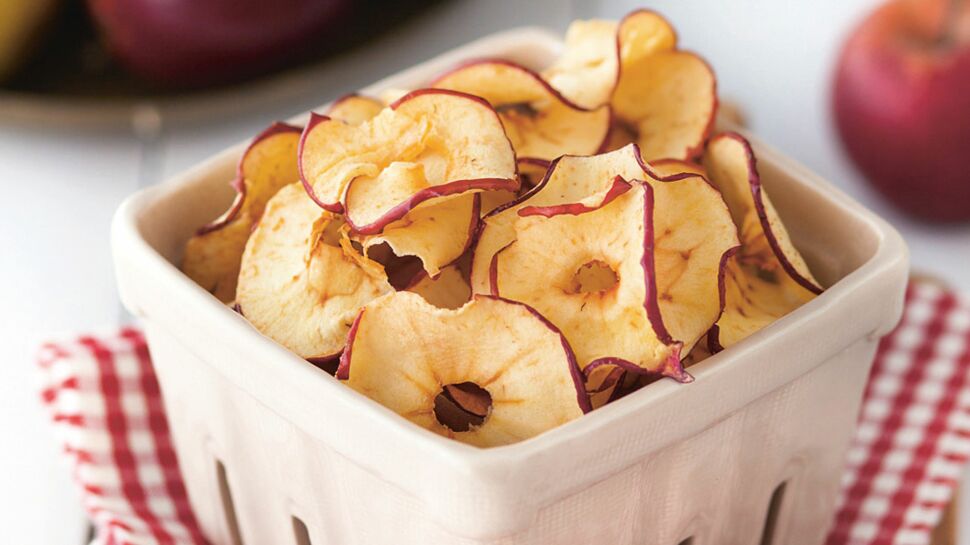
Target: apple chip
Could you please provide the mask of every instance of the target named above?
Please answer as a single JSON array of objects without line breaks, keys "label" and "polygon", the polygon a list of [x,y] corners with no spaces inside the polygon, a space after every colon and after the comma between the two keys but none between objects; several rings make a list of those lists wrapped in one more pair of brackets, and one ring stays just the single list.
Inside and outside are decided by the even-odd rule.
[{"label": "apple chip", "polygon": [[660,310],[673,338],[684,343],[688,349],[714,324],[721,312],[719,278],[725,255],[738,245],[736,231],[726,206],[718,192],[702,177],[694,173],[696,167],[680,163],[665,163],[658,171],[644,164],[634,144],[619,150],[591,157],[564,157],[553,164],[543,182],[523,198],[486,216],[483,220],[472,263],[471,283],[475,293],[490,293],[489,264],[496,253],[516,239],[516,219],[522,209],[528,207],[538,210],[549,208],[553,211],[579,213],[602,201],[609,192],[616,190],[615,177],[626,180],[644,180],[652,186],[656,203],[654,253]]},{"label": "apple chip", "polygon": [[565,36],[564,52],[552,65],[542,72],[542,76],[563,95],[578,105],[588,109],[595,108],[609,103],[620,72],[620,66],[617,42],[617,23],[613,21],[597,20],[577,20],[570,24]]},{"label": "apple chip", "polygon": [[[496,112],[482,99],[453,91],[425,89],[409,93],[371,119],[355,126],[324,116],[313,115],[300,140],[299,163],[302,180],[309,195],[324,209],[344,214],[354,230],[366,234],[376,234],[388,224],[399,219],[421,203],[434,198],[485,189],[518,189],[515,173],[515,155]],[[354,182],[353,195],[348,195],[350,182]]]},{"label": "apple chip", "polygon": [[435,87],[459,91],[481,96],[491,104],[499,114],[518,157],[550,160],[565,154],[589,155],[600,151],[604,144],[611,124],[609,106],[600,106],[592,111],[580,108],[563,97],[537,74],[522,66],[505,60],[479,60],[464,65],[444,75],[433,83]]},{"label": "apple chip", "polygon": [[225,303],[234,300],[241,256],[253,225],[260,217],[267,202],[280,188],[299,180],[296,152],[301,129],[282,123],[275,123],[255,137],[244,153],[237,168],[237,176],[231,184],[237,192],[236,197],[228,210],[212,223],[204,226],[186,244],[182,267],[186,275]]},{"label": "apple chip", "polygon": [[339,120],[350,125],[357,126],[371,119],[376,116],[384,109],[384,105],[381,101],[371,98],[355,94],[350,94],[342,97],[333,102],[328,111],[327,116],[333,119]]},{"label": "apple chip", "polygon": [[489,265],[494,254],[514,240],[515,236],[514,224],[518,210],[525,206],[546,206],[573,203],[592,198],[592,202],[597,202],[596,196],[610,189],[616,176],[629,180],[647,177],[633,145],[623,149],[590,157],[564,156],[552,162],[543,178],[538,185],[520,198],[494,210],[483,218],[473,257],[471,279],[473,291],[477,293],[489,293]]},{"label": "apple chip", "polygon": [[[685,381],[690,380],[680,365],[681,345],[668,333],[659,305],[656,272],[654,266],[654,192],[648,184],[628,183],[617,177],[612,185],[618,189],[608,191],[599,205],[531,207],[521,209],[514,227],[517,238],[493,257],[490,272],[492,294],[529,304],[561,329],[575,351],[579,364],[585,368],[597,360],[622,361],[640,370]],[[554,243],[556,251],[548,251]]]},{"label": "apple chip", "polygon": [[452,263],[462,255],[472,243],[480,216],[480,195],[466,193],[428,201],[418,206],[401,219],[386,225],[380,234],[369,236],[353,234],[353,238],[361,243],[366,253],[378,245],[387,244],[397,256],[415,256],[420,260],[425,271],[432,276],[437,276],[441,268]]},{"label": "apple chip", "polygon": [[425,271],[419,272],[404,290],[419,294],[429,303],[439,308],[450,309],[456,309],[468,302],[471,298],[471,290],[468,280],[457,264],[452,264],[442,269],[437,277],[432,277]]},{"label": "apple chip", "polygon": [[713,138],[708,146],[704,162],[713,182],[721,191],[740,234],[741,248],[728,262],[725,270],[724,289],[725,308],[711,341],[711,351],[732,345],[812,299],[822,291],[801,255],[793,244],[778,214],[761,184],[754,153],[746,139],[735,133],[725,133]]},{"label": "apple chip", "polygon": [[[577,418],[590,409],[581,375],[568,344],[556,328],[527,305],[481,295],[457,310],[439,309],[416,294],[400,291],[373,301],[361,310],[352,326],[337,374],[347,385],[416,424],[441,435],[481,447],[500,446],[529,438]],[[457,405],[472,421],[451,423],[442,406],[449,405],[453,414]]]},{"label": "apple chip", "polygon": [[268,204],[265,212],[246,245],[239,277],[237,300],[241,313],[261,332],[302,357],[317,360],[330,357],[340,352],[354,317],[363,305],[382,294],[393,291],[379,265],[361,266],[361,257],[345,250],[339,217],[321,210],[307,195],[298,181],[282,189]]},{"label": "apple chip", "polygon": [[694,53],[678,50],[676,32],[662,16],[650,10],[636,10],[617,23],[602,21],[576,21],[569,29],[564,54],[545,72],[554,86],[566,96],[587,107],[609,103],[615,116],[605,149],[616,149],[633,141],[638,144],[646,161],[662,158],[687,159],[699,154],[712,127],[717,108],[716,81],[713,72],[704,60]]}]

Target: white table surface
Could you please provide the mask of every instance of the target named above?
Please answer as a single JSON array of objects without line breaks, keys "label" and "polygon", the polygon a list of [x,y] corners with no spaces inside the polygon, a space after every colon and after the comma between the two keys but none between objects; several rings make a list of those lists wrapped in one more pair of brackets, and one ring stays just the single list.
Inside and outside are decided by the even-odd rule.
[{"label": "white table surface", "polygon": [[[158,141],[145,145],[129,130],[95,132],[65,129],[34,129],[0,125],[0,189],[0,305],[0,524],[7,543],[25,544],[79,544],[86,528],[66,467],[59,463],[55,443],[38,400],[33,359],[36,343],[57,333],[111,327],[123,316],[115,293],[108,243],[108,229],[112,212],[122,199],[139,187],[159,181],[232,143],[246,138],[271,121],[305,110],[468,40],[507,27],[537,23],[561,30],[573,16],[618,16],[641,4],[630,0],[576,1],[462,0],[441,7],[363,49],[332,61],[314,84],[294,91],[288,100],[254,111],[241,111],[236,118],[191,126],[167,126],[164,119]],[[743,105],[752,129],[767,141],[812,167],[894,223],[909,241],[915,266],[970,292],[970,227],[939,229],[915,224],[896,214],[866,188],[839,151],[827,113],[829,77],[839,38],[875,0],[821,0],[814,2],[767,0],[704,1],[664,0],[645,4],[669,15],[681,32],[682,44],[705,55],[718,72],[721,94]]]}]

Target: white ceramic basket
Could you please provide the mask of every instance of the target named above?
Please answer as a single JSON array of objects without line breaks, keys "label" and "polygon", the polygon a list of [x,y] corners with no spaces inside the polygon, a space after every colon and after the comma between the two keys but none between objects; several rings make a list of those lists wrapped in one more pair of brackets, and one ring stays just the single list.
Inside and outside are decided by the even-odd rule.
[{"label": "white ceramic basket", "polygon": [[[878,339],[892,328],[900,315],[907,270],[906,246],[891,227],[797,164],[754,141],[762,177],[793,236],[827,290],[820,297],[734,347],[691,368],[697,381],[687,386],[664,380],[570,423],[522,443],[491,449],[478,449],[434,435],[355,392],[263,336],[177,270],[183,244],[197,226],[216,216],[233,198],[228,182],[244,144],[233,147],[181,176],[129,198],[118,211],[113,228],[113,243],[122,300],[145,324],[190,498],[207,537],[216,545],[544,544],[689,545],[820,545],[833,513],[843,462]],[[485,38],[375,84],[363,92],[419,87],[458,60],[499,55],[536,67],[548,62],[562,46],[557,38],[539,29],[520,29]]]}]

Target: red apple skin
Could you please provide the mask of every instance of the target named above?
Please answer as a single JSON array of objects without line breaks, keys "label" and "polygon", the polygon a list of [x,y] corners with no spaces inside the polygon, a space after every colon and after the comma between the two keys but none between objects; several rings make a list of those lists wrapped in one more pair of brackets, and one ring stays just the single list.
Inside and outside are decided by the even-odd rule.
[{"label": "red apple skin", "polygon": [[316,43],[324,31],[340,23],[349,13],[352,1],[346,0],[87,0],[88,6],[113,54],[132,72],[145,79],[169,86],[195,86],[222,82],[260,73],[305,52]]},{"label": "red apple skin", "polygon": [[893,0],[875,11],[857,28],[845,45],[838,65],[833,92],[833,109],[836,125],[848,154],[872,185],[903,211],[929,222],[948,223],[970,221],[970,2],[963,0],[953,10],[944,0]]}]

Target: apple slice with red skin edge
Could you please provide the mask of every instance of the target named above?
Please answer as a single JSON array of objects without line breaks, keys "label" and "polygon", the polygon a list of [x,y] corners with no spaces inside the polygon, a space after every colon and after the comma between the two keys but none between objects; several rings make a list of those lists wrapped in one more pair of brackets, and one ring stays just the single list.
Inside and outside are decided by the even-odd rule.
[{"label": "apple slice with red skin edge", "polygon": [[214,221],[200,228],[195,235],[187,241],[182,266],[183,272],[222,301],[229,302],[234,298],[241,256],[253,225],[259,219],[268,200],[281,188],[299,179],[296,161],[296,151],[301,128],[277,122],[270,126],[255,137],[244,152],[238,164],[236,178],[230,183],[237,193],[229,209]]},{"label": "apple slice with red skin edge", "polygon": [[[356,126],[313,113],[300,139],[299,160],[301,178],[308,194],[324,209],[337,213],[345,212],[348,186],[352,180],[361,198],[354,203],[362,209],[347,211],[355,230],[378,232],[382,226],[401,218],[412,208],[433,197],[490,188],[517,189],[515,155],[498,115],[484,99],[458,92],[438,89],[421,89],[409,93],[380,112],[376,117]],[[394,190],[392,194],[375,201],[368,185]],[[424,190],[417,198],[417,186]],[[393,163],[399,165],[386,172]]]},{"label": "apple slice with red skin edge", "polygon": [[531,158],[520,158],[517,162],[520,184],[519,194],[523,194],[540,183],[551,165],[551,161]]},{"label": "apple slice with red skin edge", "polygon": [[[373,301],[361,310],[351,328],[336,376],[349,386],[416,424],[439,434],[481,447],[499,446],[527,439],[579,417],[591,409],[583,384],[583,378],[569,345],[557,328],[527,305],[498,298],[479,295],[457,310],[440,309],[429,304],[416,293],[398,292]],[[436,418],[435,401],[447,385],[475,384],[489,395],[490,403],[482,422],[466,431],[453,431]]]},{"label": "apple slice with red skin edge", "polygon": [[331,104],[327,111],[327,116],[344,122],[350,125],[357,126],[377,116],[385,107],[384,103],[376,99],[356,94],[352,93],[339,98]]},{"label": "apple slice with red skin edge", "polygon": [[519,180],[519,191],[482,191],[482,214],[485,215],[496,209],[513,201],[525,194],[541,181],[549,167],[551,161],[529,158],[521,158],[517,160]]},{"label": "apple slice with red skin edge", "polygon": [[620,57],[617,42],[618,25],[615,21],[595,20],[574,20],[568,28],[565,36],[563,52],[556,61],[540,73],[548,82],[563,95],[578,105],[590,109],[608,104],[620,73]]},{"label": "apple slice with red skin edge", "polygon": [[[708,250],[726,242],[724,236],[735,236],[732,224],[720,196],[703,178],[690,172],[661,173],[643,162],[635,144],[631,144],[621,149],[591,157],[564,157],[554,162],[539,185],[521,198],[488,214],[482,221],[472,263],[471,281],[474,293],[490,293],[488,268],[494,254],[515,239],[514,223],[518,211],[526,206],[538,207],[564,205],[575,206],[585,200],[596,203],[596,196],[610,190],[616,175],[626,180],[645,179],[654,187],[662,224],[658,232],[679,231],[675,237],[661,237],[657,265],[664,271],[672,270],[677,274],[658,277],[661,293],[677,295],[676,301],[663,300],[664,311],[677,314],[675,331],[684,337],[674,336],[690,346],[713,324],[720,312],[716,273],[707,274],[710,268],[721,264],[710,251],[701,252],[706,257],[690,268],[691,273],[682,281],[678,260],[679,253],[702,245]],[[704,285],[708,298],[696,304],[706,305],[699,313],[694,306],[681,305],[695,299],[686,295],[680,285]],[[679,219],[675,211],[683,209],[705,209],[712,214],[710,223],[698,217]],[[697,233],[682,233],[676,226],[690,220],[699,227]],[[730,235],[721,232],[719,227],[730,228]]]},{"label": "apple slice with red skin edge", "polygon": [[346,253],[337,239],[340,235],[334,224],[339,218],[323,211],[309,199],[300,183],[296,182],[284,188],[268,203],[264,214],[250,237],[243,255],[237,292],[237,302],[245,318],[262,333],[302,357],[317,361],[333,357],[342,350],[347,332],[359,308],[374,298],[393,290],[379,266],[368,271]]},{"label": "apple slice with red skin edge", "polygon": [[480,194],[465,193],[428,201],[412,210],[400,220],[387,224],[380,234],[367,236],[353,233],[352,237],[362,243],[365,254],[377,244],[386,243],[397,256],[415,256],[420,260],[425,271],[432,277],[436,277],[442,268],[452,263],[464,254],[473,243],[480,218],[481,201]]},{"label": "apple slice with red skin edge", "polygon": [[787,230],[762,185],[754,152],[747,140],[739,134],[731,132],[721,134],[711,139],[703,161],[712,181],[721,192],[741,235],[742,249],[739,254],[739,259],[744,262],[754,255],[761,256],[757,261],[761,268],[774,269],[777,264],[795,282],[813,294],[820,294],[823,290],[789,236]]},{"label": "apple slice with red skin edge", "polygon": [[536,186],[520,197],[491,211],[482,220],[472,262],[471,282],[474,293],[490,293],[488,271],[493,255],[515,239],[514,224],[518,210],[525,206],[547,206],[579,202],[606,191],[611,187],[616,176],[626,179],[642,178],[647,176],[633,144],[627,148],[593,156],[564,156],[551,162],[543,177]]},{"label": "apple slice with red skin edge", "polygon": [[739,342],[745,338],[815,298],[816,295],[793,282],[781,271],[769,271],[752,264],[744,264],[740,254],[728,261],[725,271],[725,300],[723,313],[708,337],[708,348],[711,353],[716,353]]},{"label": "apple slice with red skin edge", "polygon": [[[490,271],[492,294],[523,302],[535,308],[561,329],[573,348],[580,364],[584,369],[597,360],[608,360],[613,366],[625,361],[631,370],[644,373],[657,373],[685,382],[691,379],[680,366],[680,343],[670,336],[660,311],[654,266],[654,191],[649,184],[635,182],[629,183],[617,177],[598,205],[560,205],[558,213],[551,207],[526,207],[517,212],[519,217],[515,224],[516,239],[493,256]],[[587,292],[576,281],[576,272],[588,264],[600,264],[612,272],[615,281],[608,288]],[[557,251],[549,254],[549,241],[562,241]]]},{"label": "apple slice with red skin edge", "polygon": [[[717,110],[716,80],[713,71],[703,58],[691,52],[675,50],[651,55],[636,63],[625,65],[611,103],[614,109],[615,123],[628,133],[639,146],[645,160],[651,161],[662,158],[686,159],[698,156],[703,149],[704,142],[712,130]],[[614,134],[610,144],[615,146],[623,141]]]},{"label": "apple slice with red skin edge", "polygon": [[602,151],[612,121],[609,106],[602,105],[592,110],[581,108],[562,96],[538,74],[511,61],[495,59],[481,59],[465,63],[432,82],[434,87],[455,90],[481,96],[491,104],[498,113],[518,157],[550,160],[565,154],[587,155]]},{"label": "apple slice with red skin edge", "polygon": [[420,271],[404,290],[421,295],[429,303],[439,308],[450,309],[456,309],[468,302],[471,298],[471,290],[468,280],[464,275],[457,264],[451,264],[441,269],[440,273],[436,278],[432,277],[425,271]]},{"label": "apple slice with red skin edge", "polygon": [[708,348],[713,353],[733,345],[814,298],[821,290],[800,254],[792,243],[782,222],[761,184],[753,151],[746,139],[734,133],[726,133],[712,138],[705,156],[705,164],[713,182],[720,188],[739,231],[742,245],[738,252],[727,261],[723,283],[724,311],[708,338]]}]

